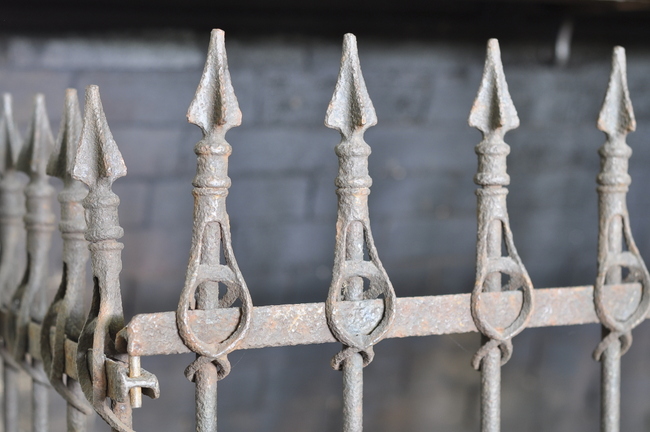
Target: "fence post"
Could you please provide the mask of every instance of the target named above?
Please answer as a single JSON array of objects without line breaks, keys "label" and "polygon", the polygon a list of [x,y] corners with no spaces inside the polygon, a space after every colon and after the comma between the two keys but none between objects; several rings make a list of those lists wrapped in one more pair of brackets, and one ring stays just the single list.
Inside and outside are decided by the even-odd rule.
[{"label": "fence post", "polygon": [[83,294],[86,283],[86,266],[89,256],[88,245],[84,238],[86,227],[83,208],[81,202],[88,192],[82,184],[71,177],[70,172],[73,165],[82,125],[82,119],[76,89],[67,89],[65,95],[64,112],[55,146],[47,167],[47,174],[60,178],[63,182],[64,186],[58,197],[61,207],[61,218],[59,226],[63,240],[63,270],[61,284],[43,320],[41,331],[41,352],[44,368],[53,387],[67,402],[67,432],[82,432],[86,430],[87,416],[94,412],[83,394],[78,382],[68,375],[64,380],[66,355],[65,350],[66,338],[77,342],[84,323],[84,307]]},{"label": "fence post", "polygon": [[[603,338],[594,352],[594,358],[602,363],[601,392],[601,432],[618,432],[620,427],[620,358],[629,348],[632,342],[632,330],[646,318],[650,309],[650,275],[632,237],[626,201],[626,196],[631,180],[628,171],[628,161],[633,151],[626,143],[626,135],[637,128],[627,85],[625,51],[622,47],[615,47],[612,58],[612,68],[606,96],[598,120],[598,128],[606,134],[607,141],[599,150],[601,161],[601,171],[597,178],[599,203],[598,271],[594,292],[594,301],[597,314],[603,326]],[[616,316],[608,310],[605,300],[609,293],[605,289],[605,284],[618,284],[624,282],[641,282],[641,299],[635,310],[627,317]],[[629,274],[622,274],[626,268]]]},{"label": "fence post", "polygon": [[[336,153],[339,158],[339,172],[336,181],[338,200],[338,211],[333,276],[326,303],[326,314],[328,325],[336,339],[345,346],[332,360],[332,367],[343,372],[343,418],[345,432],[361,432],[363,423],[363,367],[369,364],[374,356],[373,347],[387,332],[394,320],[396,299],[392,285],[379,259],[370,227],[367,201],[372,180],[368,174],[368,157],[372,151],[363,138],[364,132],[377,123],[377,118],[363,79],[354,34],[345,34],[340,72],[331,102],[328,108],[325,125],[341,132],[341,141],[336,147]],[[360,334],[344,323],[338,307],[342,301],[358,301],[377,298],[383,296],[383,314],[376,326],[367,334]],[[366,279],[370,286],[363,287]],[[364,256],[367,248],[368,261]]]},{"label": "fence post", "polygon": [[[506,168],[506,158],[511,148],[502,140],[506,132],[519,126],[519,120],[507,87],[500,56],[498,41],[492,38],[488,43],[485,67],[480,87],[469,117],[469,125],[482,131],[483,139],[476,147],[478,158],[478,171],[473,181],[482,188],[476,190],[478,225],[476,271],[476,281],[471,300],[471,312],[476,326],[483,336],[482,345],[473,358],[473,367],[481,370],[481,432],[500,432],[500,367],[509,360],[512,350],[511,339],[525,328],[533,308],[533,285],[517,253],[509,224],[506,201],[507,189],[510,180]],[[523,297],[521,309],[516,319],[504,329],[493,327],[481,309],[481,293],[498,291],[520,290]],[[502,242],[505,246],[505,257],[502,251]]]},{"label": "fence post", "polygon": [[[241,114],[228,71],[224,31],[213,29],[205,67],[195,96],[188,110],[188,121],[200,127],[204,137],[194,148],[197,158],[197,171],[193,182],[195,202],[192,242],[185,284],[180,297],[176,318],[179,333],[186,345],[197,354],[197,358],[185,371],[186,377],[196,384],[196,430],[200,432],[217,431],[217,382],[229,374],[230,366],[227,356],[247,334],[250,324],[253,307],[249,292],[238,266],[232,249],[229,217],[226,210],[226,198],[231,181],[227,174],[228,159],[233,149],[224,138],[228,130],[241,124]],[[237,300],[241,301],[239,322],[234,332],[221,342],[210,343],[202,341],[195,333],[189,315],[190,310],[210,310],[232,306]],[[219,289],[222,283],[227,290],[219,297]]]},{"label": "fence post", "polygon": [[[18,258],[18,247],[24,240],[25,234],[23,220],[25,211],[24,196],[24,183],[18,178],[16,165],[22,144],[22,139],[13,119],[12,98],[10,94],[3,94],[3,113],[0,122],[0,169],[2,173],[0,184],[0,304],[5,316],[2,324],[6,327],[7,314],[11,299],[16,287],[20,282],[22,271],[21,262]],[[3,328],[3,344],[0,349],[3,365],[3,385],[4,397],[3,416],[4,432],[18,432],[18,375],[21,368],[7,348],[6,334]]]},{"label": "fence post", "polygon": [[48,273],[48,257],[55,220],[51,207],[54,190],[49,184],[46,172],[46,165],[52,149],[53,142],[43,94],[37,94],[34,100],[34,110],[27,134],[17,162],[17,168],[29,175],[30,180],[25,189],[26,204],[25,225],[27,232],[27,267],[24,278],[13,295],[6,325],[6,340],[14,358],[32,378],[32,431],[37,432],[46,432],[48,428],[48,392],[49,382],[42,368],[42,362],[38,359],[33,358],[28,362],[25,358],[28,349],[29,329],[32,320],[40,324],[46,311],[46,289]]},{"label": "fence post", "polygon": [[131,432],[131,406],[129,394],[131,388],[142,387],[150,397],[158,397],[158,383],[154,376],[141,369],[137,379],[129,380],[128,364],[121,359],[125,356],[115,348],[116,334],[124,325],[119,276],[122,267],[121,258],[122,243],[117,240],[123,236],[123,230],[119,224],[118,212],[119,198],[112,190],[112,185],[115,180],[126,175],[126,167],[106,121],[97,86],[89,86],[86,90],[84,123],[71,174],[73,179],[84,182],[90,189],[83,203],[87,227],[85,237],[89,244],[93,275],[93,296],[90,310],[79,338],[77,353],[77,375],[83,391],[95,410],[116,432]]}]

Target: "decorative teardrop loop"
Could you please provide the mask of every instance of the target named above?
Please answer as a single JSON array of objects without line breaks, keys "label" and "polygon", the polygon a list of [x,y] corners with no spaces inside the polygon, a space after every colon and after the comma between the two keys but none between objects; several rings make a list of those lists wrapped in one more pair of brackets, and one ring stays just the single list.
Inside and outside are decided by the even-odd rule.
[{"label": "decorative teardrop loop", "polygon": [[[249,329],[253,310],[252,299],[236,263],[231,245],[230,232],[219,223],[225,261],[224,265],[218,265],[200,264],[200,256],[196,259],[191,268],[192,276],[182,291],[177,312],[177,325],[180,335],[184,342],[193,352],[211,359],[215,359],[223,356],[233,350],[236,346],[245,336]],[[208,342],[201,339],[195,333],[190,319],[189,312],[194,309],[196,291],[204,283],[211,283],[218,287],[218,283],[226,286],[226,292],[219,300],[219,307],[231,307],[235,301],[240,300],[241,304],[240,308],[241,314],[239,322],[235,330],[225,340],[218,342]],[[203,236],[207,234],[204,228]]]},{"label": "decorative teardrop loop", "polygon": [[[611,253],[606,256],[604,264],[600,267],[594,288],[594,301],[596,312],[602,324],[612,332],[620,335],[628,333],[645,319],[650,309],[650,275],[640,254],[634,242],[629,225],[629,218],[625,215],[615,215],[610,219],[621,218],[623,234],[629,250],[613,254]],[[623,283],[637,282],[641,284],[641,298],[634,311],[625,319],[618,318],[607,308],[605,287],[608,274],[614,271],[619,271],[626,267],[629,272]],[[613,224],[608,222],[606,236],[609,237]]]},{"label": "decorative teardrop loop", "polygon": [[[367,353],[372,346],[381,340],[394,320],[396,305],[396,297],[391,282],[377,257],[377,253],[367,221],[350,221],[344,225],[337,243],[337,257],[345,258],[345,247],[347,243],[348,227],[353,223],[360,223],[363,227],[365,244],[368,250],[369,260],[347,260],[341,259],[342,262],[335,263],[332,282],[325,305],[327,322],[330,329],[338,341],[359,353],[366,352],[365,359],[372,360],[372,355]],[[357,333],[348,326],[344,325],[345,319],[337,320],[337,306],[345,297],[344,293],[349,283],[355,278],[362,278],[368,281],[368,287],[363,293],[363,299],[375,299],[383,295],[384,310],[380,321],[367,333]],[[348,356],[349,350],[344,354],[347,348],[336,356],[342,356],[340,360],[333,359],[331,364],[339,364],[342,359]]]}]

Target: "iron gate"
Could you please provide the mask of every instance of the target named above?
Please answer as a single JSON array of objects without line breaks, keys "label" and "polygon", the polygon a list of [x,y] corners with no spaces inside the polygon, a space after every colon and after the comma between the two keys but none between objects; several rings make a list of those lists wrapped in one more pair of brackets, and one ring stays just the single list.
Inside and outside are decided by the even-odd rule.
[{"label": "iron gate", "polygon": [[[339,342],[342,349],[330,361],[333,368],[342,371],[344,431],[362,431],[363,368],[373,360],[373,346],[383,339],[474,332],[481,332],[483,341],[471,364],[481,373],[481,431],[500,431],[500,371],[513,352],[513,337],[526,328],[602,323],[603,337],[592,355],[602,364],[601,401],[601,431],[619,431],[620,358],[632,345],[632,330],[646,318],[650,304],[650,277],[631,234],[625,196],[631,181],[626,169],[632,151],[624,139],[636,126],[626,80],[624,48],[614,48],[611,77],[597,126],[608,137],[600,149],[598,267],[594,286],[535,289],[517,252],[508,220],[506,158],[511,149],[504,141],[504,133],[519,126],[518,115],[508,92],[497,40],[489,40],[483,76],[468,124],[481,131],[483,139],[476,147],[479,168],[476,175],[478,231],[475,287],[471,294],[398,298],[373,243],[367,201],[372,180],[368,174],[369,147],[362,135],[378,121],[363,79],[354,35],[345,35],[339,76],[324,124],[342,133],[336,149],[340,167],[335,183],[339,201],[332,281],[324,303],[254,307],[231,245],[230,224],[225,202],[230,184],[227,161],[232,149],[225,139],[226,131],[241,124],[241,114],[229,75],[223,31],[214,30],[204,70],[187,119],[201,129],[204,138],[195,146],[197,169],[194,181],[194,222],[189,264],[177,311],[137,315],[124,325],[119,279],[123,232],[118,219],[119,198],[112,191],[113,182],[126,174],[126,167],[104,116],[98,86],[87,87],[83,117],[75,89],[66,91],[64,115],[56,142],[52,136],[43,95],[36,95],[32,119],[24,141],[13,122],[11,96],[5,94],[0,129],[0,274],[4,405],[2,409],[5,432],[18,431],[17,374],[28,373],[32,382],[32,430],[42,432],[48,428],[47,400],[50,385],[67,401],[68,431],[85,431],[87,417],[96,411],[116,432],[132,431],[132,409],[142,406],[142,393],[155,399],[159,394],[158,378],[140,367],[140,357],[194,352],[197,356],[184,373],[196,386],[196,431],[216,431],[217,383],[231,372],[228,354],[235,350]],[[62,178],[60,230],[63,240],[63,279],[51,305],[46,302],[47,259],[56,219],[51,208],[54,190],[48,183],[48,175]],[[93,296],[90,311],[82,310],[87,258],[92,262]],[[27,268],[23,276],[17,273],[17,246],[26,234]],[[25,186],[19,181],[17,171],[27,172],[31,181]]]}]

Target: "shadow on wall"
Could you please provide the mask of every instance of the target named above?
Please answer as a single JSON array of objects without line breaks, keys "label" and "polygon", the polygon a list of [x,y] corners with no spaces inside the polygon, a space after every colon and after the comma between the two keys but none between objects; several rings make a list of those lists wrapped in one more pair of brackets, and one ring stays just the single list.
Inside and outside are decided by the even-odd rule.
[{"label": "shadow on wall", "polygon": [[[0,81],[14,95],[16,118],[24,131],[35,91],[45,92],[53,126],[60,122],[65,88],[99,84],[108,121],[128,168],[128,176],[117,181],[113,190],[121,197],[120,220],[125,230],[122,281],[126,315],[175,309],[184,280],[190,242],[193,202],[191,190],[196,161],[192,146],[201,138],[199,129],[185,122],[185,113],[195,91],[204,63],[208,34],[162,32],[151,34],[83,38],[3,36]],[[230,71],[243,116],[243,124],[226,135],[233,148],[229,170],[232,181],[228,204],[237,259],[256,305],[324,301],[331,276],[336,215],[337,133],[322,125],[341,61],[339,40],[277,37],[227,41]],[[361,66],[380,122],[365,134],[372,151],[369,170],[374,182],[370,199],[370,216],[377,248],[398,296],[435,295],[472,291],[474,277],[476,222],[473,176],[480,133],[467,127],[467,117],[478,87],[484,60],[484,44],[404,41],[359,40]],[[536,288],[592,284],[595,279],[597,220],[595,181],[599,162],[597,150],[605,140],[594,124],[607,86],[611,47],[594,44],[575,45],[567,68],[553,68],[539,61],[546,47],[523,43],[501,43],[504,68],[522,126],[505,136],[512,149],[508,160],[511,183],[508,201],[514,240]],[[477,430],[479,375],[468,365],[479,343],[476,334],[405,340],[387,340],[376,346],[377,358],[367,369],[365,418],[368,431]],[[329,431],[340,429],[340,378],[328,365],[337,348],[330,345],[232,353],[233,373],[220,384],[220,426],[232,431],[279,430]],[[598,422],[598,365],[590,357],[600,338],[599,326],[527,330],[515,339],[514,359],[503,369],[503,430],[595,430]],[[643,255],[650,253],[650,199],[644,192],[650,181],[650,147],[650,89],[646,77],[650,62],[649,49],[628,50],[628,77],[639,129],[627,139],[635,153],[629,165],[633,181],[628,200],[635,238]],[[190,430],[193,420],[193,387],[182,375],[190,356],[144,359],[144,367],[160,377],[162,397],[134,413],[137,430]],[[623,361],[622,430],[645,430],[650,409],[645,402],[650,383],[645,361],[650,355],[648,323],[635,332],[637,342]],[[59,251],[52,268],[59,269]]]}]

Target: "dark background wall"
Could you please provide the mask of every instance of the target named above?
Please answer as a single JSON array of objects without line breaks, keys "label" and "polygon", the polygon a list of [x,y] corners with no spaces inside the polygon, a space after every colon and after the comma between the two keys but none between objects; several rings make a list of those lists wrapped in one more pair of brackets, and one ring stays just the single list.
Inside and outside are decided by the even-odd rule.
[{"label": "dark background wall", "polygon": [[[565,3],[409,2],[329,3],[325,5],[286,1],[269,7],[265,3],[149,2],[110,3],[38,2],[2,5],[4,33],[0,37],[0,90],[13,92],[17,119],[24,131],[34,92],[45,92],[54,131],[60,120],[65,88],[99,84],[108,121],[128,167],[128,176],[116,182],[124,240],[122,285],[126,314],[174,310],[182,288],[189,251],[192,216],[191,182],[195,168],[193,146],[200,138],[199,129],[186,123],[185,114],[203,68],[210,27],[225,28],[232,81],[244,116],[243,125],[227,134],[233,149],[229,169],[233,183],[228,200],[236,255],[256,305],[324,301],[328,289],[334,246],[336,155],[337,133],[322,126],[338,71],[342,33],[357,32],[362,67],[380,122],[365,134],[372,147],[370,213],[378,251],[399,296],[432,295],[467,292],[473,287],[476,231],[473,175],[477,166],[473,149],[481,137],[466,122],[482,73],[486,38],[499,36],[508,84],[522,124],[505,137],[512,149],[508,162],[511,184],[508,200],[515,243],[536,287],[592,284],[595,278],[597,223],[595,180],[599,165],[597,150],[605,138],[594,126],[607,83],[612,45],[622,43],[627,47],[630,89],[639,127],[627,140],[635,152],[630,164],[633,181],[628,200],[636,242],[646,257],[650,254],[649,175],[650,149],[649,20],[642,3],[570,2]],[[376,431],[477,431],[479,375],[468,364],[480,341],[476,334],[380,342],[375,360],[365,371],[365,429]],[[337,345],[235,352],[230,356],[234,372],[219,384],[220,429],[231,431],[340,431],[340,374],[328,368]],[[560,430],[589,431],[598,428],[599,365],[590,358],[600,336],[599,326],[527,330],[515,339],[514,357],[503,370],[503,430],[551,431]],[[163,397],[134,412],[137,430],[192,430],[193,418],[193,386],[182,373],[192,356],[143,359],[143,366],[159,376]],[[622,431],[650,429],[649,325],[644,323],[635,333],[635,344],[623,361]],[[574,23],[571,53],[567,66],[557,66],[553,55],[557,33],[563,22]],[[52,430],[64,430],[61,415],[53,421]],[[52,412],[60,412],[61,403],[53,393]],[[59,265],[54,258],[53,281]],[[108,428],[99,420],[96,430]]]}]

